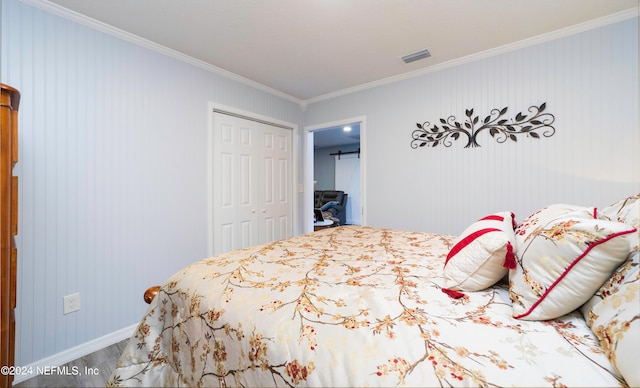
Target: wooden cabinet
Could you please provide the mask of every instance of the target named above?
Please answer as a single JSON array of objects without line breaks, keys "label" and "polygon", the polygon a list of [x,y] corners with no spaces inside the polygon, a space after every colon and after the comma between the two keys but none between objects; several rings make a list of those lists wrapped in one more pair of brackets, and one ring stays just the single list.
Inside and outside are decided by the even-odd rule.
[{"label": "wooden cabinet", "polygon": [[[17,90],[4,84],[0,84],[1,89],[0,112],[0,306],[0,322],[1,326],[0,343],[0,366],[14,366],[15,338],[15,318],[14,311],[16,303],[17,252],[14,237],[18,232],[18,178],[13,175],[13,168],[18,159],[18,110],[20,94]],[[0,387],[11,387],[13,376],[3,372],[0,376]]]}]

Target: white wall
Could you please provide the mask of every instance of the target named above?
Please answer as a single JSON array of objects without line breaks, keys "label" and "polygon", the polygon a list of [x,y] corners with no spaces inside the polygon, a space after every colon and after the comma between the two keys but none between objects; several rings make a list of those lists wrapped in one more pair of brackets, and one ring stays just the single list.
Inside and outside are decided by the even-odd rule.
[{"label": "white wall", "polygon": [[[458,234],[470,223],[490,212],[506,210],[514,211],[518,221],[544,205],[561,202],[595,206],[603,206],[623,197],[640,192],[640,133],[638,117],[638,19],[634,18],[556,40],[482,59],[395,83],[309,104],[305,113],[305,126],[357,116],[367,116],[367,136],[363,147],[367,161],[367,172],[364,178],[363,196],[366,200],[367,224],[374,226]],[[555,115],[556,134],[549,138],[536,139],[520,137],[516,143],[498,144],[487,132],[478,136],[481,147],[464,149],[465,141],[461,140],[448,147],[410,149],[411,134],[418,122],[439,123],[439,119],[454,115],[459,120],[465,120],[465,110],[471,108],[483,118],[494,108],[509,107],[508,118],[542,102],[547,102],[547,111]]]},{"label": "white wall", "polygon": [[[141,297],[148,286],[161,283],[180,268],[207,255],[207,105],[211,102],[302,125],[302,111],[297,103],[274,95],[76,23],[15,0],[2,0],[1,81],[18,89],[22,94],[20,109],[19,156],[16,172],[20,179],[18,248],[19,252],[16,365],[27,365],[137,323],[147,307]],[[62,296],[76,292],[81,294],[81,311],[63,316]]]}]

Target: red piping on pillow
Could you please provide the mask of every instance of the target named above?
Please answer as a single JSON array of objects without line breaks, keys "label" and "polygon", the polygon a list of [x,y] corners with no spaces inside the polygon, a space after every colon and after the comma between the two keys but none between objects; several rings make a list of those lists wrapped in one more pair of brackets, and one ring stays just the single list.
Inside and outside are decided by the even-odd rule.
[{"label": "red piping on pillow", "polygon": [[490,215],[485,217],[484,217],[479,220],[480,221],[485,220],[489,220],[504,221],[504,217],[497,215]]},{"label": "red piping on pillow", "polygon": [[501,232],[502,230],[495,228],[484,228],[486,229],[481,229],[472,233],[465,237],[456,244],[451,250],[447,256],[446,260],[444,265],[446,266],[449,260],[476,239],[484,234],[497,231],[497,232]]},{"label": "red piping on pillow", "polygon": [[552,283],[538,300],[524,313],[513,317],[517,319],[524,317],[532,313],[535,308],[542,302],[555,287],[570,271],[573,267],[589,253],[591,249],[597,246],[614,238],[619,236],[636,232],[638,230],[634,227],[633,229],[612,234],[603,239],[592,244],[588,246],[586,250],[579,256],[575,259],[572,262],[558,278]]},{"label": "red piping on pillow", "polygon": [[[490,215],[480,219],[479,221],[485,220],[489,220],[504,221],[504,217],[497,215]],[[515,215],[512,211],[511,214],[510,212],[511,216],[512,226],[514,230],[517,226],[517,224],[515,219]]]}]

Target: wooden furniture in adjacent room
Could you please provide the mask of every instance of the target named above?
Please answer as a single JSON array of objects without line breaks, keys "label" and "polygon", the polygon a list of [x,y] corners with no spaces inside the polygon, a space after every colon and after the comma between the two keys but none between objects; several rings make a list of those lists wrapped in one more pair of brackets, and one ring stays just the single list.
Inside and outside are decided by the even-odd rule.
[{"label": "wooden furniture in adjacent room", "polygon": [[[1,325],[0,344],[0,366],[14,366],[15,340],[15,318],[14,311],[16,304],[16,288],[17,254],[14,238],[18,231],[18,202],[17,198],[18,190],[18,178],[13,175],[13,167],[18,159],[18,110],[20,94],[17,90],[4,84],[0,84],[1,89],[0,110],[0,321]],[[10,387],[14,378],[11,373],[1,373],[0,378],[0,387]]]}]

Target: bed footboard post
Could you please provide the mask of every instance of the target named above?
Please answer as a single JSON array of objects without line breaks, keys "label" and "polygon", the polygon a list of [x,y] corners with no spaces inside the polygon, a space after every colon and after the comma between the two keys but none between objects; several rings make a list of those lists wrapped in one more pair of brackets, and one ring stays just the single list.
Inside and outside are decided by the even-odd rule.
[{"label": "bed footboard post", "polygon": [[161,286],[152,286],[145,291],[144,296],[144,301],[148,304],[150,304],[156,296],[159,291],[160,287]]}]

